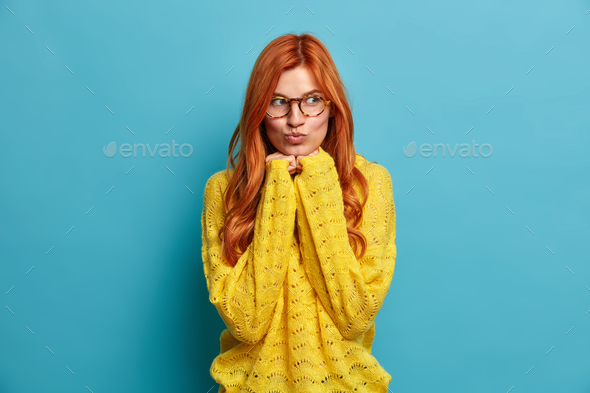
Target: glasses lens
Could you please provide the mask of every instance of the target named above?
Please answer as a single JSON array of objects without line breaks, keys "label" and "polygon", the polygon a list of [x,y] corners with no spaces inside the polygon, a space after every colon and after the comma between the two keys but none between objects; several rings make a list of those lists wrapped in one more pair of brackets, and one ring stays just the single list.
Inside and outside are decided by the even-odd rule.
[{"label": "glasses lens", "polygon": [[[305,98],[301,103],[301,109],[306,115],[315,116],[319,114],[323,111],[324,107],[324,101],[319,97],[315,96],[311,96]],[[271,116],[278,117],[283,116],[289,112],[290,106],[284,99],[280,98],[273,98],[270,103],[267,111]]]},{"label": "glasses lens", "polygon": [[318,115],[324,108],[324,101],[319,97],[315,96],[311,96],[304,99],[301,104],[302,111],[306,114],[312,116]]},{"label": "glasses lens", "polygon": [[280,98],[273,98],[270,103],[268,108],[267,111],[271,116],[277,117],[285,115],[289,110],[289,106],[285,100]]}]

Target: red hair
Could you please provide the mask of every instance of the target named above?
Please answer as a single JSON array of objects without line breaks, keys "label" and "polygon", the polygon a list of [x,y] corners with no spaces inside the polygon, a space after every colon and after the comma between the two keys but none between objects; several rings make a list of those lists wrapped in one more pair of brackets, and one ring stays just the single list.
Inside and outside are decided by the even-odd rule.
[{"label": "red hair", "polygon": [[[332,104],[331,110],[336,113],[329,118],[327,134],[321,146],[334,160],[343,196],[344,211],[349,239],[356,255],[358,244],[362,248],[359,257],[364,255],[367,245],[366,237],[355,227],[361,222],[362,213],[369,191],[367,181],[359,169],[355,167],[356,153],[353,142],[354,132],[352,114],[347,99],[346,90],[331,56],[326,47],[314,36],[307,34],[288,34],[276,38],[264,48],[255,62],[247,87],[243,109],[239,123],[234,132],[229,145],[226,171],[229,181],[224,198],[227,213],[224,226],[218,234],[228,263],[234,267],[239,257],[253,240],[256,212],[265,178],[266,156],[277,151],[267,137],[263,121],[275,88],[283,71],[301,66],[307,66]],[[366,199],[361,204],[352,185],[355,179],[359,181]],[[239,139],[242,141],[235,157],[234,152]],[[232,176],[230,166],[234,171]]]}]

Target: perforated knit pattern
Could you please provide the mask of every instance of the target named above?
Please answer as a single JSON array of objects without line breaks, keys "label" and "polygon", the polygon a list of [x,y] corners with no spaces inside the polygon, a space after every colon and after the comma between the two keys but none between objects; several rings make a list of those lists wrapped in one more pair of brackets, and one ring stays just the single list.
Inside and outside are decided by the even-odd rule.
[{"label": "perforated knit pattern", "polygon": [[[370,191],[359,228],[366,236],[368,247],[364,256],[358,261],[348,239],[341,189],[332,157],[320,147],[319,155],[301,159],[302,173],[292,176],[287,171],[288,161],[272,160],[266,164],[266,177],[256,215],[254,240],[233,268],[222,259],[221,244],[216,234],[226,218],[222,192],[226,189],[228,181],[224,170],[214,174],[205,185],[205,202],[202,215],[203,243],[202,253],[209,297],[227,326],[220,336],[220,354],[214,359],[210,369],[211,376],[220,384],[219,392],[285,393],[290,392],[387,392],[391,377],[370,353],[375,331],[374,321],[388,291],[394,271],[396,254],[395,237],[395,213],[391,179],[387,169],[357,154],[356,164],[368,180]],[[360,186],[354,184],[360,198],[364,197]]]}]

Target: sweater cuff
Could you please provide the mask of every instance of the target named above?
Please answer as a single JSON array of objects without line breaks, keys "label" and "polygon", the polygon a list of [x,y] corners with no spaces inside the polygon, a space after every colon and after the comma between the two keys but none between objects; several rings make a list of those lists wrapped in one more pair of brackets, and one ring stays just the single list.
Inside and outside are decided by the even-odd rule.
[{"label": "sweater cuff", "polygon": [[266,166],[267,170],[274,169],[279,169],[284,168],[285,170],[289,167],[289,162],[283,159],[274,159],[266,163]]}]

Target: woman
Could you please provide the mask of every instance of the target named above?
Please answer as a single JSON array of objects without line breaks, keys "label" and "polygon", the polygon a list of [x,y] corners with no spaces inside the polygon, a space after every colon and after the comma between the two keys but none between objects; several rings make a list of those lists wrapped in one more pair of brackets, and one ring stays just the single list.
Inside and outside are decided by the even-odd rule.
[{"label": "woman", "polygon": [[[343,85],[328,49],[314,36],[289,34],[275,39],[262,51],[255,64],[248,85],[241,119],[230,142],[227,169],[211,176],[206,184],[202,217],[203,243],[202,253],[209,297],[227,326],[220,336],[221,351],[211,365],[210,374],[220,385],[219,392],[327,392],[338,391],[387,392],[391,377],[370,353],[375,331],[374,321],[388,291],[395,267],[395,215],[391,177],[385,168],[356,154],[353,142],[353,121]],[[236,164],[233,151],[241,138]]]}]

